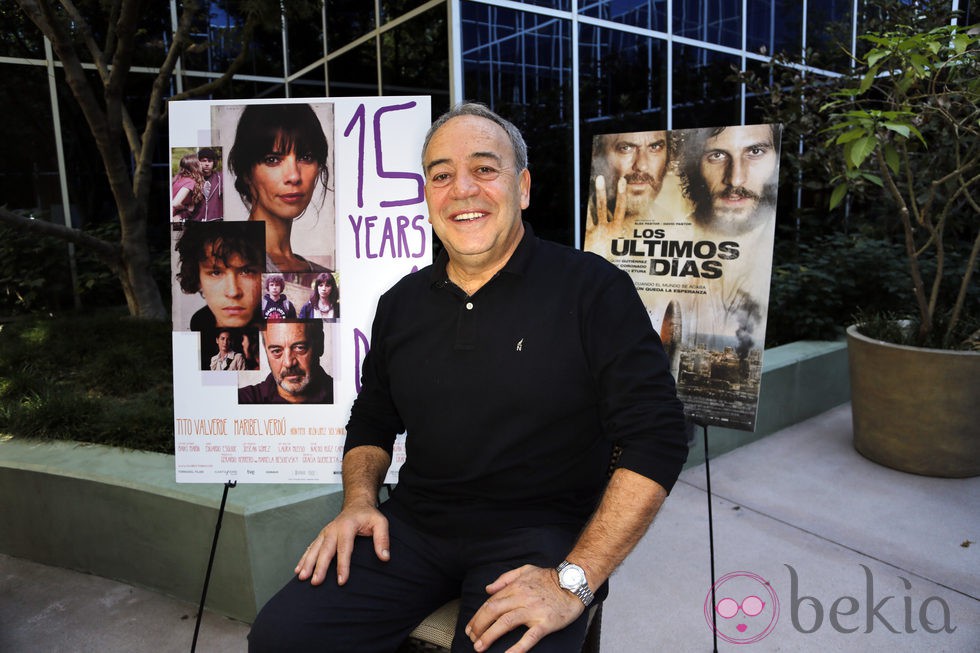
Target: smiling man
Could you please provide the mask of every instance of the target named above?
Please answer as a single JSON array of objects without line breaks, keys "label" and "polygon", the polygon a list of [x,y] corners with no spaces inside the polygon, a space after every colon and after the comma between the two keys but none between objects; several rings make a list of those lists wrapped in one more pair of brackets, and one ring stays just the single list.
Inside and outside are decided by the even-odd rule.
[{"label": "smiling man", "polygon": [[293,404],[300,403],[333,404],[333,378],[320,367],[320,358],[324,351],[323,325],[319,322],[307,321],[272,321],[267,324],[263,338],[266,355],[270,370],[268,377],[261,383],[239,388],[239,404]]},{"label": "smiling man", "polygon": [[[250,651],[395,652],[407,635],[430,611],[458,596],[462,601],[452,651],[568,652],[580,650],[587,626],[587,606],[606,594],[606,580],[645,532],[674,482],[687,455],[683,416],[664,352],[629,277],[599,257],[539,239],[521,217],[531,198],[525,141],[514,126],[482,105],[464,104],[439,118],[429,131],[422,153],[429,218],[444,247],[434,264],[403,278],[379,300],[359,393],[348,424],[343,466],[344,504],[341,513],[319,533],[295,567],[296,578],[262,609],[249,636]],[[406,458],[389,499],[379,505],[377,492],[391,462],[396,434],[406,432]],[[623,451],[611,480],[607,474],[614,444]]]}]

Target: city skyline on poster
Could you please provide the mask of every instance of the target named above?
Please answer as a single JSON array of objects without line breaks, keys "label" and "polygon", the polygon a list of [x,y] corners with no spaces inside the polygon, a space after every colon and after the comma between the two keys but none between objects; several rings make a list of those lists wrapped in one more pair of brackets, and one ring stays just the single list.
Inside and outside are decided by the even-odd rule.
[{"label": "city skyline on poster", "polygon": [[594,137],[584,248],[606,258],[630,274],[667,351],[686,415],[696,422],[744,430],[754,430],[760,389],[774,236],[781,125],[748,125],[714,128],[605,134]]}]

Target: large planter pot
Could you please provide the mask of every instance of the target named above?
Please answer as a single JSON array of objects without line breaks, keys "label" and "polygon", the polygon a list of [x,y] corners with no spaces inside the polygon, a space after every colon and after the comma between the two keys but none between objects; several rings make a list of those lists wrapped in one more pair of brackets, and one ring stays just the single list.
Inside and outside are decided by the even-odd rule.
[{"label": "large planter pot", "polygon": [[854,445],[858,452],[875,462],[903,471],[930,476],[965,477],[980,475],[980,353],[919,348],[892,344],[868,338],[851,326],[847,330],[853,417]]}]

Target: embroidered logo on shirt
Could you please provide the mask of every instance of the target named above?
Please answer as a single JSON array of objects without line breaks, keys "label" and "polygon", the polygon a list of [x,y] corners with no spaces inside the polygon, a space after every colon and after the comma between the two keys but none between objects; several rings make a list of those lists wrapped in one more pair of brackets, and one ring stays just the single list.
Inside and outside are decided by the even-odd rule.
[{"label": "embroidered logo on shirt", "polygon": [[516,347],[516,351],[522,351],[523,343],[523,337],[522,339],[518,341]]}]

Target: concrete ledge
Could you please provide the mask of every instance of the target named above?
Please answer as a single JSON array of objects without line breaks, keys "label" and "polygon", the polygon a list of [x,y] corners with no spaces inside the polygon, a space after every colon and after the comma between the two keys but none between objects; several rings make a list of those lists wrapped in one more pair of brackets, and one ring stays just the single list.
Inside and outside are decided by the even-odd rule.
[{"label": "concrete ledge", "polygon": [[[800,341],[766,350],[763,359],[763,370],[756,430],[750,432],[711,426],[708,431],[710,457],[714,458],[720,455],[826,411],[850,400],[850,389],[846,340],[834,341]],[[686,467],[694,466],[704,462],[704,435],[699,426],[694,435],[694,441]]]},{"label": "concrete ledge", "polygon": [[[223,489],[221,485],[176,484],[173,456],[74,443],[7,440],[0,445],[0,552],[46,564],[70,568],[149,588],[198,604],[200,598]],[[210,610],[244,621],[251,621],[261,605],[291,577],[293,564],[322,525],[340,510],[341,490],[340,485],[239,485],[229,491],[207,602]]]},{"label": "concrete ledge", "polygon": [[[75,443],[22,441],[9,438],[0,442],[0,553],[82,571],[153,589],[198,604],[223,489],[220,485],[176,484],[172,456]],[[207,603],[210,610],[244,621],[251,621],[264,602],[291,577],[293,564],[322,525],[339,511],[342,498],[340,485],[241,485],[229,491]],[[711,458],[825,411],[849,400],[846,343],[800,342],[766,351],[757,431],[752,433],[712,427],[709,431]],[[688,465],[703,463],[702,435],[698,431]]]}]

